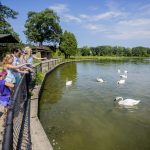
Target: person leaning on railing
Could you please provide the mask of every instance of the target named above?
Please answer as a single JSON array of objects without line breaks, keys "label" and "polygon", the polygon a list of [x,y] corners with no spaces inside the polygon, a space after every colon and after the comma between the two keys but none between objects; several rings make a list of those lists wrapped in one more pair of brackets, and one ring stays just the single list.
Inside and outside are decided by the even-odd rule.
[{"label": "person leaning on railing", "polygon": [[[13,58],[13,63],[11,63],[15,66],[17,66],[21,64],[20,59],[20,58],[22,54],[20,49],[18,48],[13,48],[11,51]],[[17,69],[14,69],[14,73],[13,71],[16,80],[16,84],[18,84],[19,83],[21,78],[21,74],[25,74],[29,72],[28,71],[21,68]]]},{"label": "person leaning on railing", "polygon": [[41,58],[37,57],[32,54],[32,49],[28,46],[24,48],[26,54],[25,58],[26,57],[27,64],[28,62],[30,64],[29,67],[33,68],[33,59],[41,60],[45,60],[48,58],[44,57],[46,58]]},{"label": "person leaning on railing", "polygon": [[[32,54],[32,49],[28,46],[24,48],[25,56],[25,60],[26,58],[27,63],[29,63],[29,65],[27,65],[27,67],[32,68],[34,67],[33,63],[33,59],[41,60],[45,60],[48,58],[44,57],[46,58],[41,58],[37,57]],[[30,84],[32,84],[32,74],[30,70],[29,73],[29,79],[28,79]]]},{"label": "person leaning on railing", "polygon": [[30,65],[27,63],[22,64],[15,66],[13,64],[14,59],[13,55],[9,54],[7,54],[5,58],[3,60],[3,70],[7,72],[7,74],[5,80],[6,82],[10,82],[11,83],[16,84],[16,79],[14,73],[15,70],[20,68],[26,65]]}]

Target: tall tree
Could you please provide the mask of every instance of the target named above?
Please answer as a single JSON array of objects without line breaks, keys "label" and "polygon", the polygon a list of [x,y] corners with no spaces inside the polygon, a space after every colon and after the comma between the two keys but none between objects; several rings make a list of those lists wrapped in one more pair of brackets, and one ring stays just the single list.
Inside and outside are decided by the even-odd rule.
[{"label": "tall tree", "polygon": [[91,55],[91,51],[90,48],[89,48],[86,46],[83,47],[79,49],[82,56],[90,56]]},{"label": "tall tree", "polygon": [[42,45],[44,41],[45,42],[50,43],[52,45],[56,45],[60,42],[60,38],[62,33],[62,30],[59,24],[59,18],[56,13],[52,10],[47,8],[43,11],[39,12],[34,12],[30,11],[28,14],[28,19],[26,20],[25,27],[26,29],[24,33],[25,33],[27,37],[30,42],[39,43],[39,45]]},{"label": "tall tree", "polygon": [[71,55],[75,55],[77,52],[77,41],[74,34],[70,32],[65,31],[62,36],[61,38],[60,45],[60,50],[65,56],[65,58],[69,58]]},{"label": "tall tree", "polygon": [[16,19],[16,17],[18,14],[19,13],[10,8],[6,6],[1,4],[1,1],[0,3],[0,34],[13,34],[14,36],[18,36],[17,33],[15,33],[12,27],[8,21],[7,20],[7,19],[12,18],[12,19]]}]

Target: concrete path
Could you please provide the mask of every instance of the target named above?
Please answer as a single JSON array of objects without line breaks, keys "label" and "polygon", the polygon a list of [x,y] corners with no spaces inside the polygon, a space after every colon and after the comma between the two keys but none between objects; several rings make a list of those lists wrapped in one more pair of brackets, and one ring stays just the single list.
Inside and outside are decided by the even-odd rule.
[{"label": "concrete path", "polygon": [[4,112],[4,107],[2,106],[0,106],[0,150],[2,149],[2,145],[4,132],[4,122],[2,118],[2,116]]}]

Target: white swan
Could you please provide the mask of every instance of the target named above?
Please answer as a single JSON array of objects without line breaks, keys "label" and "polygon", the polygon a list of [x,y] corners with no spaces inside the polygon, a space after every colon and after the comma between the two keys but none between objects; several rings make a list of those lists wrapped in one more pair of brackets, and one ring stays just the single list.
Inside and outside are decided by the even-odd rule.
[{"label": "white swan", "polygon": [[124,81],[126,80],[122,79],[116,82],[119,84],[124,84],[126,82]]},{"label": "white swan", "polygon": [[107,82],[101,78],[100,78],[95,79],[99,82],[104,83],[102,82]]},{"label": "white swan", "polygon": [[124,73],[127,74],[129,72],[126,70],[124,70]]},{"label": "white swan", "polygon": [[127,79],[127,74],[125,75],[120,75],[121,78],[123,78]]},{"label": "white swan", "polygon": [[118,69],[118,73],[121,73],[121,71],[122,70]]},{"label": "white swan", "polygon": [[137,105],[140,101],[141,100],[128,99],[123,100],[123,98],[121,97],[116,97],[114,101],[121,100],[117,103],[120,105],[131,106]]},{"label": "white swan", "polygon": [[70,80],[71,81],[66,81],[66,86],[72,85],[72,81]]}]

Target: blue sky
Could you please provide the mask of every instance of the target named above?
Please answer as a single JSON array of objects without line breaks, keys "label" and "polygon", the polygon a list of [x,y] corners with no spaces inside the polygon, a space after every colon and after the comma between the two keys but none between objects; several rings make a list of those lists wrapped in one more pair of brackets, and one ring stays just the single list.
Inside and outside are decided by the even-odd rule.
[{"label": "blue sky", "polygon": [[70,32],[74,33],[77,39],[79,47],[84,46],[113,45],[111,46],[118,45],[128,47],[143,46],[150,47],[150,0],[23,0],[1,0],[2,4],[6,5],[20,13],[15,20],[10,19],[9,21],[12,25],[15,31],[19,34],[22,41],[26,44],[26,38],[23,32],[25,30],[24,26],[27,16],[28,11],[36,11],[36,12],[44,10],[46,8],[50,8],[57,12],[58,16],[60,16],[60,24],[64,30],[70,31]]}]

